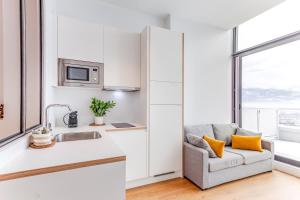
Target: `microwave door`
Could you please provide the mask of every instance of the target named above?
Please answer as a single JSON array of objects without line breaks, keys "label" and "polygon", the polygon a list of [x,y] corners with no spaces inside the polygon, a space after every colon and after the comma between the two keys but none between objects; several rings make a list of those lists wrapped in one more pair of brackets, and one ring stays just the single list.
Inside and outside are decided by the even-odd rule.
[{"label": "microwave door", "polygon": [[71,83],[89,83],[90,81],[90,72],[89,68],[76,66],[66,66],[66,68],[65,81]]}]

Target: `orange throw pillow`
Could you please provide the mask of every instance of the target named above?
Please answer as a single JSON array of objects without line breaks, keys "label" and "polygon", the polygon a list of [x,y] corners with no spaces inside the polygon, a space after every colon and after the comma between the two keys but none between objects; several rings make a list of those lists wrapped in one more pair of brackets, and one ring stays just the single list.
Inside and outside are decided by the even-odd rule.
[{"label": "orange throw pillow", "polygon": [[221,158],[222,158],[224,151],[225,146],[225,142],[220,140],[217,140],[213,138],[211,138],[205,135],[203,138],[204,140],[208,142],[210,146],[218,157]]},{"label": "orange throw pillow", "polygon": [[232,148],[235,149],[249,150],[258,151],[262,152],[263,151],[261,143],[261,136],[246,136],[232,135]]}]

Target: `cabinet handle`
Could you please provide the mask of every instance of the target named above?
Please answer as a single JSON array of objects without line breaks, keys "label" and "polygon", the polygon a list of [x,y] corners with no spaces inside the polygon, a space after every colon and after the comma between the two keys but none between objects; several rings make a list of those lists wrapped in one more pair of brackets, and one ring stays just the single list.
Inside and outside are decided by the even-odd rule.
[{"label": "cabinet handle", "polygon": [[2,104],[0,104],[0,120],[3,119],[4,119],[4,105]]}]

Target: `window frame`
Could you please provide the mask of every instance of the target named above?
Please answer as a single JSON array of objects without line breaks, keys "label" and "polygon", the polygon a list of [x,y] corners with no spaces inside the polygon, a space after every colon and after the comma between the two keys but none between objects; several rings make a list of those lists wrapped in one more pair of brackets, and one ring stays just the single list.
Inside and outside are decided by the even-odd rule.
[{"label": "window frame", "polygon": [[240,50],[238,50],[238,27],[233,28],[233,45],[232,64],[233,62],[232,71],[232,95],[233,93],[232,100],[232,116],[233,122],[239,124],[240,127],[242,127],[242,116],[241,111],[242,105],[241,107],[242,99],[241,97],[242,93],[242,61],[243,57],[250,55],[270,49],[274,48],[290,43],[300,40],[300,31],[298,31],[282,36],[248,48]]}]

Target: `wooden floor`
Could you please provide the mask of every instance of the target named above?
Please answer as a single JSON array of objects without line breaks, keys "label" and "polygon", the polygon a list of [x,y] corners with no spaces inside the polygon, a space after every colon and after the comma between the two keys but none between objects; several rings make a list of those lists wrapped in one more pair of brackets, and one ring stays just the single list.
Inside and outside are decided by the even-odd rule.
[{"label": "wooden floor", "polygon": [[181,179],[181,178],[163,182],[141,187],[128,190],[127,193],[127,200],[300,200],[300,179],[274,170],[272,173],[267,173],[225,184],[203,191],[190,182],[186,179]]}]

